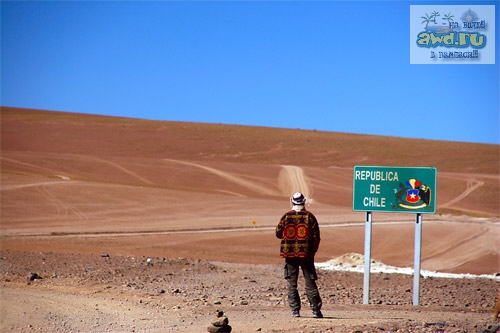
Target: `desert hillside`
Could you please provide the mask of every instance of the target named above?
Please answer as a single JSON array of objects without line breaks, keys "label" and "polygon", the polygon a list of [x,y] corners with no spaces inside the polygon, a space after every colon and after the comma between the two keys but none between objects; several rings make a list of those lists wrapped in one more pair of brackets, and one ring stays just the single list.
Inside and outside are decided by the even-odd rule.
[{"label": "desert hillside", "polygon": [[[495,145],[399,138],[288,129],[229,125],[156,121],[1,107],[1,225],[2,249],[86,253],[113,252],[120,255],[166,255],[246,262],[279,263],[273,229],[282,213],[288,209],[288,199],[293,192],[302,190],[310,199],[310,209],[316,213],[322,227],[322,245],[317,259],[326,260],[350,252],[363,253],[364,212],[352,212],[352,175],[354,165],[433,166],[438,169],[437,214],[424,216],[422,269],[491,274],[499,270],[499,146]],[[374,214],[372,256],[388,264],[412,266],[413,260],[413,214]]]}]

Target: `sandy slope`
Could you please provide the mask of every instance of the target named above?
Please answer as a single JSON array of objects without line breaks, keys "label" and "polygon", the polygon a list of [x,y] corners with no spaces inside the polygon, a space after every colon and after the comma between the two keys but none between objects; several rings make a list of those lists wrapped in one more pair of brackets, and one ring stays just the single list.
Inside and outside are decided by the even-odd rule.
[{"label": "sandy slope", "polygon": [[[257,191],[273,195],[286,185],[307,190],[312,182],[302,168],[287,166],[275,171],[276,185],[261,179],[254,179],[222,169],[185,162],[190,166],[200,169],[229,183],[220,194],[165,189],[154,186],[105,183],[80,179],[59,171],[58,176],[48,177],[2,173],[2,248],[20,249],[29,244],[27,249],[56,251],[64,248],[64,243],[71,241],[72,247],[86,253],[99,249],[102,245],[115,244],[119,254],[149,253],[157,255],[167,254],[246,262],[276,262],[276,240],[273,235],[273,229],[282,213],[288,208],[287,199],[248,198],[244,191]],[[424,215],[422,269],[467,273],[490,274],[500,271],[498,259],[498,221],[493,218],[473,218]],[[364,213],[354,213],[348,209],[321,203],[321,197],[308,207],[315,212],[322,226],[322,247],[317,259],[325,261],[348,252],[364,253]],[[372,256],[388,264],[409,266],[413,264],[414,216],[401,214],[374,214]],[[137,172],[126,169],[123,173],[145,183]],[[208,245],[202,239],[216,239]],[[225,251],[223,247],[230,247],[231,251]],[[247,253],[258,254],[248,257]],[[175,243],[169,240],[175,236]]]}]

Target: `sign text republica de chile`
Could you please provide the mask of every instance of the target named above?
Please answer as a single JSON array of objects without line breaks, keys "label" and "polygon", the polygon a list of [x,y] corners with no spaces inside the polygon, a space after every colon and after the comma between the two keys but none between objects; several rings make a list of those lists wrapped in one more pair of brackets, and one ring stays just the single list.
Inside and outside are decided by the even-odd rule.
[{"label": "sign text republica de chile", "polygon": [[380,166],[355,166],[353,178],[353,211],[376,211],[391,212],[414,213],[436,213],[436,177],[437,169],[434,167],[402,167]]}]

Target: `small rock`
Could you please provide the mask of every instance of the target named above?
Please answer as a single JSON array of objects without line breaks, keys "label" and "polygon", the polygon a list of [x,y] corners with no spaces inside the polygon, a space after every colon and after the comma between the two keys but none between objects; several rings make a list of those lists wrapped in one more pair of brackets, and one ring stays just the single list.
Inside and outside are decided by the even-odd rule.
[{"label": "small rock", "polygon": [[222,310],[217,310],[216,313],[216,319],[211,322],[211,325],[207,327],[207,331],[210,333],[227,332],[231,332],[233,328],[229,325],[229,321]]},{"label": "small rock", "polygon": [[211,326],[207,327],[207,331],[210,333],[223,333],[232,332],[232,327],[229,325],[223,327],[219,327]]},{"label": "small rock", "polygon": [[28,281],[33,281],[37,279],[44,279],[41,276],[36,273],[30,273],[28,277],[27,276]]},{"label": "small rock", "polygon": [[222,316],[217,318],[211,322],[212,325],[218,327],[227,326],[229,322],[228,318],[224,316]]}]

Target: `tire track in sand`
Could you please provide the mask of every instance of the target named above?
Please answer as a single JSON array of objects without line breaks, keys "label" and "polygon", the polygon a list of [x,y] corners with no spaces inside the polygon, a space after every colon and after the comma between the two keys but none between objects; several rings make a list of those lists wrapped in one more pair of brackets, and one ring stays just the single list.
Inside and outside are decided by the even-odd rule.
[{"label": "tire track in sand", "polygon": [[80,220],[88,220],[87,214],[65,200],[59,198],[56,193],[52,193],[52,192],[48,190],[46,185],[43,185],[36,188],[39,193],[45,198],[50,205],[54,206],[57,211],[57,215],[68,216],[76,216]]},{"label": "tire track in sand", "polygon": [[0,191],[16,190],[25,188],[52,185],[70,184],[74,184],[78,181],[67,182],[69,181],[48,181],[46,182],[32,183],[28,184],[12,185],[3,185],[0,187]]},{"label": "tire track in sand", "polygon": [[199,168],[210,173],[218,176],[229,181],[244,187],[255,192],[262,194],[273,196],[278,196],[281,194],[269,188],[266,188],[260,185],[229,173],[221,170],[199,164],[195,163],[177,160],[171,159],[163,159],[166,161],[182,164]]},{"label": "tire track in sand", "polygon": [[289,196],[294,193],[298,191],[302,193],[307,197],[312,195],[312,189],[304,173],[303,169],[297,166],[289,165],[282,165],[278,180],[279,184],[279,188],[281,189],[283,195]]},{"label": "tire track in sand", "polygon": [[477,181],[476,179],[470,179],[468,182],[467,189],[462,193],[458,196],[452,200],[440,206],[441,207],[448,207],[462,200],[472,193],[474,191],[485,184],[481,181]]},{"label": "tire track in sand", "polygon": [[[32,168],[41,170],[50,171],[51,173],[55,173],[60,172],[55,169],[44,167],[34,164],[25,162],[10,158],[2,157],[0,157],[0,160],[9,162]],[[65,176],[57,176],[61,178]]]},{"label": "tire track in sand", "polygon": [[130,170],[114,162],[96,157],[92,156],[85,156],[86,158],[110,165],[133,177],[149,185],[155,185],[155,183],[150,181],[149,180]]},{"label": "tire track in sand", "polygon": [[[93,156],[89,156],[77,155],[84,159],[97,161],[98,162],[107,164],[131,176],[136,179],[149,185],[156,185],[155,183],[141,176],[137,173],[122,166],[117,163],[107,160]],[[43,167],[33,164],[31,164],[16,160],[8,158],[2,157],[1,159],[22,165],[41,169],[45,170],[49,170],[55,172],[60,172],[53,169]],[[69,177],[58,175],[55,176],[66,180],[70,178]]]}]

